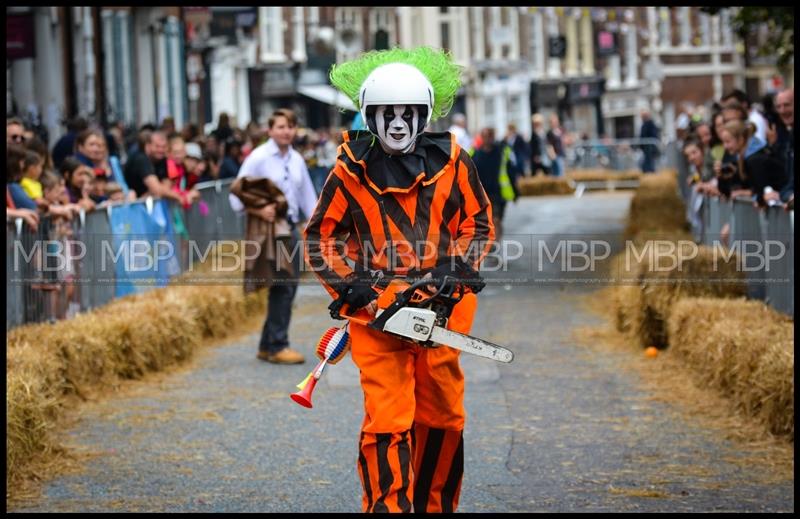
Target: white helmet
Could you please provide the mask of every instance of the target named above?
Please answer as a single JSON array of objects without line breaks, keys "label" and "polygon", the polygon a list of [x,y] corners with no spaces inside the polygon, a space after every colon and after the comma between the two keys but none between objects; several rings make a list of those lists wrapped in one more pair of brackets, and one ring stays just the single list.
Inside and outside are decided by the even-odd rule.
[{"label": "white helmet", "polygon": [[427,107],[426,126],[430,122],[434,100],[433,88],[429,80],[416,67],[403,63],[390,63],[379,67],[371,72],[361,86],[359,96],[361,115],[365,123],[368,121],[366,110],[367,106],[390,105],[423,105]]}]

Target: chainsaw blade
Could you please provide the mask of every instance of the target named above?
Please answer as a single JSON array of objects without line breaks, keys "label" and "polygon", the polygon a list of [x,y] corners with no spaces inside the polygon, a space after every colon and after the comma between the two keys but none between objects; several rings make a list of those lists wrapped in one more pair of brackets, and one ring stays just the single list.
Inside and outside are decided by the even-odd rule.
[{"label": "chainsaw blade", "polygon": [[446,329],[439,326],[434,326],[430,338],[432,342],[457,349],[461,351],[497,361],[500,362],[509,363],[513,361],[514,356],[513,352],[501,346],[483,340]]}]

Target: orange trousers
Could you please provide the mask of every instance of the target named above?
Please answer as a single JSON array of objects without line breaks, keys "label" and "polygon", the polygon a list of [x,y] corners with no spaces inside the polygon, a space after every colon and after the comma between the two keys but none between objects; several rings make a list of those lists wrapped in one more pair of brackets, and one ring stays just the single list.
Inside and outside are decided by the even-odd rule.
[{"label": "orange trousers", "polygon": [[[458,504],[463,473],[464,379],[459,363],[459,351],[448,347],[426,348],[351,322],[351,355],[360,372],[360,380],[364,395],[365,414],[359,445],[358,469],[364,491],[362,500],[363,512],[412,512],[443,512],[454,512]],[[469,292],[455,307],[446,327],[454,331],[469,333],[477,306],[477,297]]]}]

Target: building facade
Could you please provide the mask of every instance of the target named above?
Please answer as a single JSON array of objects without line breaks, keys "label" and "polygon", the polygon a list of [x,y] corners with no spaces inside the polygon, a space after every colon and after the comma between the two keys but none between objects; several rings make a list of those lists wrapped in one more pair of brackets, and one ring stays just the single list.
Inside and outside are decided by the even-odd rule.
[{"label": "building facade", "polygon": [[[674,121],[681,110],[709,102],[735,87],[745,90],[754,100],[781,86],[794,84],[791,76],[781,77],[772,59],[758,57],[750,51],[767,35],[764,28],[744,42],[737,41],[730,24],[736,8],[723,9],[712,17],[697,7],[521,7],[517,6],[429,7],[264,6],[260,7],[7,7],[7,114],[21,115],[48,135],[51,144],[62,134],[64,119],[78,114],[105,125],[119,121],[136,126],[173,117],[178,128],[192,122],[209,131],[224,111],[241,128],[253,119],[263,125],[275,107],[293,107],[309,127],[347,125],[355,114],[352,102],[329,86],[329,67],[371,50],[429,45],[450,50],[465,75],[452,112],[465,113],[471,134],[489,125],[501,136],[512,123],[521,133],[529,138],[531,113],[558,114],[567,130],[592,137],[629,138],[638,134],[641,110],[650,109],[667,137],[674,136]],[[450,120],[435,123],[434,130],[447,129]]]}]

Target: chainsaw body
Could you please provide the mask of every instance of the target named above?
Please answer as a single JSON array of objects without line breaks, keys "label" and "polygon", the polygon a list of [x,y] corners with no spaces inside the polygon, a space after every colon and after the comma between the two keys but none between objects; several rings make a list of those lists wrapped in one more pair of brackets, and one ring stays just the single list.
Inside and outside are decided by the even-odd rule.
[{"label": "chainsaw body", "polygon": [[455,305],[460,302],[466,293],[467,287],[460,283],[448,284],[445,278],[434,292],[422,289],[437,283],[433,280],[424,278],[412,284],[395,278],[387,284],[376,284],[382,291],[377,300],[378,310],[374,319],[369,321],[367,312],[362,310],[351,316],[346,313],[340,314],[345,318],[376,330],[396,336],[405,340],[410,340],[424,347],[436,347],[443,345],[501,362],[512,362],[514,353],[503,347],[487,341],[449,330],[445,327]]}]

